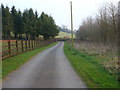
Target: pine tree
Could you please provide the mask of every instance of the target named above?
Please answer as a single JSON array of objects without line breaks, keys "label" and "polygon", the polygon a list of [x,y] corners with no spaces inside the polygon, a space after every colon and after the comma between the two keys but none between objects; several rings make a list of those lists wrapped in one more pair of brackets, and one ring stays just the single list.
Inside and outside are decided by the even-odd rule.
[{"label": "pine tree", "polygon": [[43,12],[42,13],[40,18],[41,20],[41,36],[42,34],[45,40],[50,38],[51,37],[52,38],[56,36],[57,34],[58,36],[59,31],[52,17],[50,16],[49,16]]},{"label": "pine tree", "polygon": [[28,16],[29,18],[28,11],[29,10],[25,10],[23,13],[22,22],[23,20],[23,30],[24,32],[23,33],[25,34],[27,41],[29,38],[29,20]]},{"label": "pine tree", "polygon": [[9,7],[8,9],[7,5],[5,9],[3,5],[2,6],[2,18],[3,32],[3,36],[5,36],[9,38],[10,39],[12,28],[13,30],[13,24],[11,15],[9,11]]},{"label": "pine tree", "polygon": [[17,16],[18,23],[18,27],[17,30],[18,28],[19,39],[22,39],[22,34],[24,33],[23,28],[23,27],[22,14],[20,10],[18,12],[18,18]]}]

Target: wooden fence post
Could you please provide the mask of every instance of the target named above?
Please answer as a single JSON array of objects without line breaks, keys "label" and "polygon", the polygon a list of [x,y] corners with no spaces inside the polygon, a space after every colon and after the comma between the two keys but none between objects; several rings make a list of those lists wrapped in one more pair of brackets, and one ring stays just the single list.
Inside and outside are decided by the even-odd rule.
[{"label": "wooden fence post", "polygon": [[36,47],[38,48],[38,41],[36,41],[37,45]]},{"label": "wooden fence post", "polygon": [[28,42],[29,49],[27,50],[30,50],[30,39]]},{"label": "wooden fence post", "polygon": [[33,39],[31,43],[32,43],[32,51],[33,49]]},{"label": "wooden fence post", "polygon": [[36,43],[34,39],[34,48],[36,48]]},{"label": "wooden fence post", "polygon": [[40,40],[39,42],[39,49],[40,47]]},{"label": "wooden fence post", "polygon": [[10,39],[8,42],[8,48],[9,56],[11,56],[11,50]]},{"label": "wooden fence post", "polygon": [[37,47],[37,39],[36,41],[36,49]]},{"label": "wooden fence post", "polygon": [[27,39],[25,42],[26,52],[27,50]]},{"label": "wooden fence post", "polygon": [[34,39],[33,41],[33,50],[34,48]]},{"label": "wooden fence post", "polygon": [[18,41],[16,39],[16,49],[18,55]]},{"label": "wooden fence post", "polygon": [[36,47],[36,40],[35,42],[35,49]]},{"label": "wooden fence post", "polygon": [[30,50],[32,50],[32,41],[30,39]]},{"label": "wooden fence post", "polygon": [[22,52],[24,52],[23,47],[23,41],[21,39],[21,46]]}]

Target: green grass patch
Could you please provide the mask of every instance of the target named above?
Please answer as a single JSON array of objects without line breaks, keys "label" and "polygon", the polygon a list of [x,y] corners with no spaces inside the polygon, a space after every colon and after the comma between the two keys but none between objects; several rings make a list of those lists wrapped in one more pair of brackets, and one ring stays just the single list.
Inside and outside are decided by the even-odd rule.
[{"label": "green grass patch", "polygon": [[17,69],[22,65],[32,58],[32,57],[46,49],[47,49],[55,45],[56,44],[58,43],[56,42],[54,43],[53,43],[47,46],[40,48],[38,48],[34,50],[27,52],[26,52],[22,54],[20,54],[16,56],[8,58],[3,61],[2,62],[2,78],[3,78],[9,74],[11,72]]},{"label": "green grass patch", "polygon": [[97,58],[93,56],[88,55],[78,51],[78,50],[75,49],[71,47],[72,46],[68,43],[65,43],[64,47],[64,51],[66,55],[70,61],[71,64],[75,70],[78,74],[78,75],[82,77],[83,81],[85,82],[89,89],[90,88],[118,88],[118,81],[111,75],[110,74],[102,65],[98,63],[99,58]]}]

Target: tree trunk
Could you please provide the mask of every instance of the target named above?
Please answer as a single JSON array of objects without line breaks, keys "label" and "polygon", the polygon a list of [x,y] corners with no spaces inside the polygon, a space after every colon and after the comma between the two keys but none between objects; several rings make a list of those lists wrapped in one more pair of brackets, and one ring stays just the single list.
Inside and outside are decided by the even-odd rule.
[{"label": "tree trunk", "polygon": [[17,34],[15,34],[14,39],[17,39]]},{"label": "tree trunk", "polygon": [[26,40],[28,40],[29,39],[27,34],[26,36]]},{"label": "tree trunk", "polygon": [[46,36],[42,36],[44,37],[44,40],[48,40],[50,38]]},{"label": "tree trunk", "polygon": [[22,37],[22,34],[19,34],[19,38],[21,41]]}]

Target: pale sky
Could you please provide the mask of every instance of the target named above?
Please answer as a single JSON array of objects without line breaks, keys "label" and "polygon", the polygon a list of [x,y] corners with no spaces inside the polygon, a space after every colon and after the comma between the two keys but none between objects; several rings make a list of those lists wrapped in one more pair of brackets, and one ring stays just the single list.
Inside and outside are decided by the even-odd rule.
[{"label": "pale sky", "polygon": [[34,11],[37,10],[39,14],[40,15],[42,11],[43,11],[49,15],[50,15],[54,18],[57,25],[61,26],[62,25],[66,25],[70,30],[70,1],[74,2],[73,3],[73,17],[74,29],[78,29],[80,24],[81,24],[82,20],[89,16],[95,16],[100,7],[102,7],[103,4],[108,2],[108,3],[112,2],[116,4],[120,0],[0,0],[0,3],[3,3],[5,5],[9,5],[7,6],[11,8],[14,5],[16,8],[21,10],[22,12],[25,8],[26,9],[32,8]]}]

